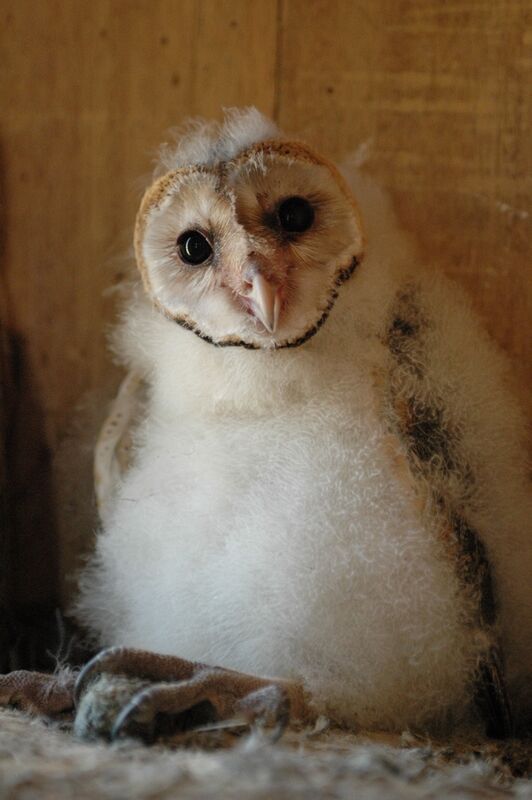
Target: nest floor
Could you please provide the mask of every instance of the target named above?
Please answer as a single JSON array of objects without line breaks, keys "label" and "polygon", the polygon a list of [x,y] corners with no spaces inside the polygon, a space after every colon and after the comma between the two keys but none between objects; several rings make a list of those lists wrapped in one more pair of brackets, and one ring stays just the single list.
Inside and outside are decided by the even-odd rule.
[{"label": "nest floor", "polygon": [[532,798],[532,741],[489,742],[485,740],[438,742],[407,735],[353,734],[334,730],[290,731],[275,745],[259,734],[233,735],[223,731],[177,737],[149,748],[129,740],[116,745],[76,741],[68,725],[48,724],[13,710],[1,710],[0,715],[0,798],[31,800],[95,799],[163,800],[167,798],[233,800],[338,798],[342,800],[381,800],[385,798]]}]

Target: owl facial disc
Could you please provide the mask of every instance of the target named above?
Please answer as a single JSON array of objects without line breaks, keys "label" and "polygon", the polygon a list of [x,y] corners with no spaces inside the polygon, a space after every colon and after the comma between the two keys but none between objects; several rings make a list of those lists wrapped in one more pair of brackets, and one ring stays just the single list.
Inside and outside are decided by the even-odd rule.
[{"label": "owl facial disc", "polygon": [[166,316],[216,346],[241,346],[253,349],[275,349],[302,345],[318,331],[334,305],[341,284],[352,274],[363,254],[363,234],[358,210],[346,184],[334,166],[302,144],[283,140],[270,140],[252,145],[230,159],[178,168],[158,179],[145,193],[137,218],[134,245],[145,288],[159,310]]}]

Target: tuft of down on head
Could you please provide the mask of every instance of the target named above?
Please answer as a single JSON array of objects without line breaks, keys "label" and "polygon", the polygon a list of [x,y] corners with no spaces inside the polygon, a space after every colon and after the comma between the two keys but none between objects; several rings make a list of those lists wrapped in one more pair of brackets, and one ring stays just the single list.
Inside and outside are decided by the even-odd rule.
[{"label": "tuft of down on head", "polygon": [[155,182],[146,190],[137,219],[135,241],[137,260],[147,292],[161,313],[214,344],[272,349],[301,344],[316,333],[327,318],[343,282],[349,278],[362,257],[364,239],[358,208],[344,180],[333,165],[304,144],[283,138],[275,126],[254,109],[229,112],[223,123],[192,122],[182,131],[175,145],[163,148]]},{"label": "tuft of down on head", "polygon": [[197,118],[187,120],[180,126],[171,131],[173,141],[164,144],[160,147],[158,160],[154,172],[154,180],[174,170],[189,166],[212,166],[219,162],[230,160],[243,150],[261,141],[277,139],[281,139],[281,134],[276,124],[252,106],[244,109],[233,108],[225,110],[225,116],[222,122]]}]

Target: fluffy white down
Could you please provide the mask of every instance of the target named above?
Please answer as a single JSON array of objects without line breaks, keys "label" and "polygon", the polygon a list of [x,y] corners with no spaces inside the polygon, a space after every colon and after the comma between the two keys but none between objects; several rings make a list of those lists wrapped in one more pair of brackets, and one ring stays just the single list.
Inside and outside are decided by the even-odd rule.
[{"label": "fluffy white down", "polygon": [[253,107],[226,109],[225,117],[223,122],[208,121],[200,118],[186,121],[183,125],[171,131],[171,141],[162,145],[159,151],[159,158],[153,177],[158,177],[170,171],[192,164],[212,165],[221,160],[229,160],[235,157],[239,152],[255,143],[268,139],[277,139],[280,134],[276,125]]},{"label": "fluffy white down", "polygon": [[326,325],[301,348],[272,352],[213,347],[159,315],[140,297],[131,301],[119,335],[123,362],[144,374],[151,388],[147,414],[136,434],[136,456],[98,537],[96,554],[82,581],[78,613],[98,634],[101,643],[142,647],[260,674],[303,678],[319,708],[340,721],[390,729],[441,723],[467,715],[471,673],[480,645],[464,623],[464,602],[453,566],[438,535],[439,521],[427,514],[397,467],[394,444],[383,415],[383,385],[391,361],[384,335],[398,287],[419,280],[419,296],[431,326],[427,359],[427,392],[438,392],[447,418],[462,430],[462,456],[477,477],[474,497],[456,495],[486,544],[494,571],[501,610],[501,629],[512,690],[525,702],[532,673],[532,514],[522,439],[523,420],[505,384],[507,364],[487,339],[460,293],[441,278],[417,271],[415,250],[397,228],[385,197],[362,176],[353,176],[354,189],[367,223],[369,248],[361,267],[344,287]]}]

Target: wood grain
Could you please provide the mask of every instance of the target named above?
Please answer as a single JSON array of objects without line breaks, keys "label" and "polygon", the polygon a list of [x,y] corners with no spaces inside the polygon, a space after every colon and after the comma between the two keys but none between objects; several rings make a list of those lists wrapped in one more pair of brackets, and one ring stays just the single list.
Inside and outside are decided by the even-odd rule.
[{"label": "wood grain", "polygon": [[339,159],[365,145],[368,155],[367,168],[393,192],[400,219],[421,243],[426,263],[443,269],[466,288],[496,340],[511,354],[522,384],[531,389],[532,231],[532,6],[528,0],[427,0],[363,2],[288,0],[282,8],[282,81],[280,86],[279,119],[283,127],[300,132]]},{"label": "wood grain", "polygon": [[1,217],[5,315],[16,355],[18,414],[13,434],[17,455],[10,468],[16,502],[16,584],[19,601],[40,602],[55,597],[59,568],[72,563],[73,539],[64,529],[58,544],[55,495],[50,476],[50,460],[82,394],[113,380],[113,369],[105,347],[106,329],[116,312],[113,288],[128,270],[131,227],[145,176],[150,172],[153,151],[169,128],[191,115],[220,116],[222,106],[253,104],[330,155],[340,159],[365,146],[368,168],[392,191],[402,222],[419,238],[427,264],[442,267],[465,286],[498,342],[513,356],[516,375],[530,388],[532,290],[530,280],[532,168],[532,10],[528,0],[371,0],[42,0],[3,0],[2,37]]}]

